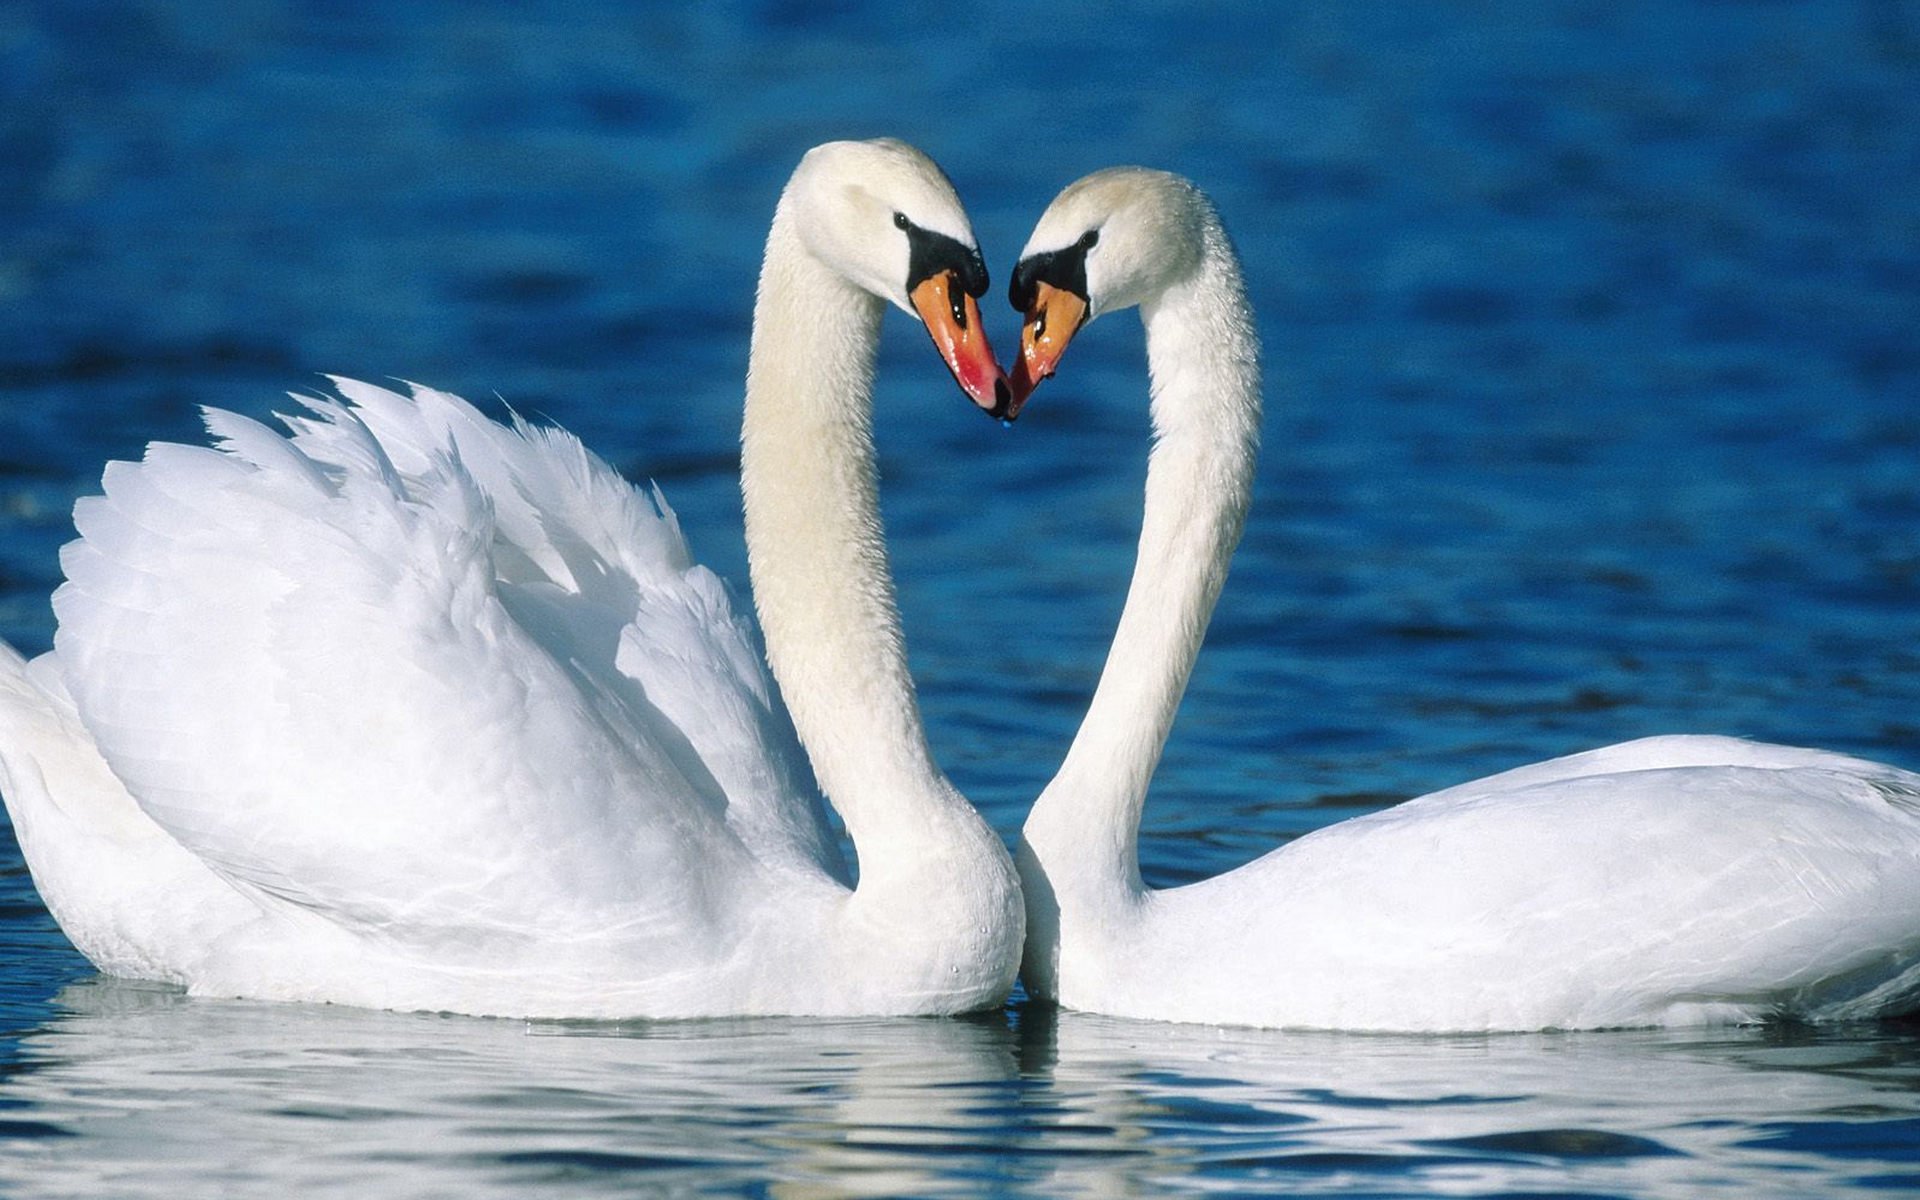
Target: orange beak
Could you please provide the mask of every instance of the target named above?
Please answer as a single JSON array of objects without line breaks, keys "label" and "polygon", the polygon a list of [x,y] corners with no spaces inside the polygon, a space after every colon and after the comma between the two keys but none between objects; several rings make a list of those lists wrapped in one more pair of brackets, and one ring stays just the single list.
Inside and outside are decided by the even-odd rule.
[{"label": "orange beak", "polygon": [[1085,321],[1088,305],[1086,300],[1071,291],[1042,282],[1035,285],[1034,296],[1023,323],[1020,352],[1012,378],[1012,395],[1007,414],[1009,419],[1015,416],[1041,381],[1053,375],[1068,344]]},{"label": "orange beak", "polygon": [[985,334],[975,299],[959,287],[955,272],[945,271],[930,276],[913,289],[910,300],[959,386],[978,406],[996,418],[1011,418],[1009,385]]}]

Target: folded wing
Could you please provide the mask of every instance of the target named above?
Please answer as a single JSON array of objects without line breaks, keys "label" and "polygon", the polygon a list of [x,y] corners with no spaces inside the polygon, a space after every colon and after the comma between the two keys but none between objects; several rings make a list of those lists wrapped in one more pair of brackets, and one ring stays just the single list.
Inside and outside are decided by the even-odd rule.
[{"label": "folded wing", "polygon": [[208,413],[216,448],[155,444],[141,463],[109,466],[102,495],[75,508],[81,538],[66,549],[57,647],[70,691],[107,761],[148,815],[238,888],[360,931],[398,939],[545,939],[588,930],[673,938],[713,917],[762,866],[837,875],[840,868],[818,802],[747,630],[715,576],[692,563],[673,517],[561,432],[495,425],[456,397],[418,390],[413,398],[341,380],[349,404],[313,399],[288,436],[230,413]]}]

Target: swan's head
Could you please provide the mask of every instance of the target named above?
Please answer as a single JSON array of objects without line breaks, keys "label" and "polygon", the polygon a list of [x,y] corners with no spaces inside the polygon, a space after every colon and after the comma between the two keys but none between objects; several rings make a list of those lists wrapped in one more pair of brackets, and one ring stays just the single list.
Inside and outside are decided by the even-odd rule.
[{"label": "swan's head", "polygon": [[996,417],[1007,416],[1011,391],[984,332],[976,300],[988,287],[988,275],[969,221],[949,180],[932,160],[913,147],[894,139],[828,142],[805,155],[787,187],[799,235],[809,253],[850,282],[921,319],[958,384],[976,404]]},{"label": "swan's head", "polygon": [[1053,374],[1068,343],[1081,327],[1105,313],[1147,303],[1194,274],[1201,264],[1208,207],[1204,196],[1189,181],[1169,173],[1137,167],[1115,167],[1091,174],[1067,186],[1042,214],[1012,275],[1009,294],[1013,306],[1024,314],[1019,358],[1014,367],[1011,411],[1016,413],[1039,382]]}]

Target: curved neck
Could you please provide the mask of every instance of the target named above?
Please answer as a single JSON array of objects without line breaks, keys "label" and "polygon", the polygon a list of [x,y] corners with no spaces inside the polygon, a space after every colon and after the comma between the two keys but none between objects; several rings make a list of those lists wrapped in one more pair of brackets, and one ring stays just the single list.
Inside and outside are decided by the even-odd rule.
[{"label": "curved neck", "polygon": [[1149,460],[1141,537],[1127,599],[1093,699],[1062,767],[1036,803],[1024,831],[1028,848],[1039,860],[1058,899],[1068,903],[1076,890],[1137,892],[1140,888],[1136,847],[1142,805],[1244,525],[1257,449],[1260,403],[1257,338],[1235,254],[1217,220],[1208,215],[1201,267],[1194,275],[1142,307],[1151,379],[1154,446]]},{"label": "curved neck", "polygon": [[783,196],[769,234],[754,314],[742,434],[741,480],[751,581],[769,660],[821,786],[843,818],[866,866],[884,856],[865,853],[874,844],[911,838],[925,823],[926,806],[958,800],[930,758],[906,661],[878,508],[871,431],[871,385],[882,302],[827,267],[805,249],[794,226],[791,203]]}]

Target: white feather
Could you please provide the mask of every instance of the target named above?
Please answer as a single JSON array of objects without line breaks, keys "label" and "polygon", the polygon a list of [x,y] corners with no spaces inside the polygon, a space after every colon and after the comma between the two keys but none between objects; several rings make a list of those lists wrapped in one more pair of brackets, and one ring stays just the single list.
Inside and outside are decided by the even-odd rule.
[{"label": "white feather", "polygon": [[1833,754],[1709,737],[1650,738],[1516,769],[1312,833],[1238,870],[1177,889],[1146,889],[1134,863],[1141,807],[1246,513],[1260,409],[1257,349],[1237,263],[1212,207],[1188,182],[1159,173],[1121,167],[1069,186],[1041,220],[1034,246],[1072,246],[1090,228],[1101,232],[1086,272],[1093,312],[1139,303],[1147,329],[1155,429],[1140,550],[1126,606],[1090,710],[1063,765],[1027,819],[1020,859],[1029,911],[1026,986],[1072,1007],[1127,1016],[1246,1025],[1418,1031],[1581,1027],[1882,1016],[1920,1007],[1920,774]]},{"label": "white feather", "polygon": [[[213,448],[154,444],[142,462],[110,464],[101,494],[75,507],[79,538],[63,550],[55,654],[31,667],[0,646],[0,784],[34,876],[55,917],[101,970],[180,982],[198,992],[545,1017],[713,1016],[739,1013],[949,1013],[999,1004],[1011,985],[1022,934],[1013,867],[1000,841],[934,768],[915,717],[891,607],[833,622],[836,607],[789,601],[796,590],[755,561],[764,607],[790,634],[784,647],[768,646],[794,689],[818,694],[812,712],[814,753],[850,768],[836,798],[854,829],[866,871],[853,890],[804,753],[756,645],[721,582],[690,556],[671,508],[624,481],[568,433],[490,420],[457,396],[335,380],[341,397],[303,399],[286,436],[234,414],[209,411]],[[762,289],[750,372],[748,433],[781,413],[833,403],[864,429],[879,302],[845,285],[894,265],[904,268],[903,240],[887,214],[906,210],[945,227],[966,225],[932,162],[897,143],[852,144],[828,156],[808,156],[788,193],[822,198],[808,218],[836,226],[831,243],[854,260],[823,263],[792,229],[794,206],[784,199],[769,237],[768,276],[791,282]],[[799,498],[830,544],[838,529],[876,530],[870,449],[829,427],[751,469]],[[883,553],[801,562],[809,599],[890,595]],[[837,680],[867,680],[904,701],[886,721],[837,688]],[[851,190],[888,196],[880,211],[842,203]]]}]

